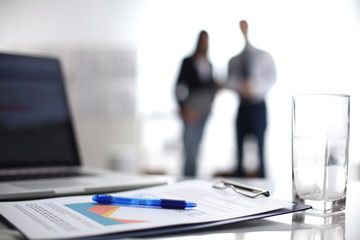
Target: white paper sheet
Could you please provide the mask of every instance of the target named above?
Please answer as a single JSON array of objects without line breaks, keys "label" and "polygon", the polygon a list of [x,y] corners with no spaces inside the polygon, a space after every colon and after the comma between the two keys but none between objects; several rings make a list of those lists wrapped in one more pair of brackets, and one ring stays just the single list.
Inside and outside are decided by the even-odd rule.
[{"label": "white paper sheet", "polygon": [[191,180],[169,185],[142,189],[118,193],[111,195],[134,197],[179,199],[197,203],[197,207],[192,209],[178,210],[143,207],[136,207],[113,205],[101,205],[92,201],[92,196],[81,196],[54,198],[39,200],[11,202],[0,202],[0,213],[13,224],[30,239],[63,239],[124,232],[128,231],[150,229],[166,226],[173,226],[182,224],[201,223],[231,219],[261,213],[292,206],[291,202],[264,197],[253,199],[238,194],[229,189],[228,190],[214,189],[211,182],[199,180]]}]

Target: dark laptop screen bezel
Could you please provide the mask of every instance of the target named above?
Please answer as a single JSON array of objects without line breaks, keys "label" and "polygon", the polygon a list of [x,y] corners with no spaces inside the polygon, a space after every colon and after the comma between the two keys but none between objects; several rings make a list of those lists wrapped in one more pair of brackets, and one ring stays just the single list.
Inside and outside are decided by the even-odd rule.
[{"label": "dark laptop screen bezel", "polygon": [[[23,70],[26,73],[42,74],[37,71],[42,71],[43,68],[45,72],[48,66],[51,68],[51,74],[54,74],[49,81],[57,81],[53,83],[55,84],[57,89],[57,94],[63,103],[61,111],[64,113],[64,119],[61,123],[61,130],[65,131],[62,135],[66,136],[66,157],[59,157],[60,153],[56,156],[49,156],[50,159],[41,158],[40,160],[31,156],[22,157],[16,156],[16,161],[10,157],[8,153],[4,154],[0,154],[0,169],[28,168],[49,167],[80,166],[81,162],[74,130],[72,116],[69,105],[69,101],[67,93],[65,89],[65,83],[60,61],[57,58],[44,56],[24,55],[9,53],[0,53],[0,85],[2,81],[15,81],[17,77],[21,75]],[[40,64],[42,68],[37,67],[36,71],[32,71],[24,69],[31,67],[31,64]],[[0,111],[7,111],[6,110],[7,106],[0,106]],[[9,76],[15,78],[9,80]],[[28,76],[30,80],[34,76]],[[0,125],[1,122],[1,112],[0,113]],[[0,135],[2,130],[0,126]],[[1,87],[0,89],[0,95],[1,93]]]}]

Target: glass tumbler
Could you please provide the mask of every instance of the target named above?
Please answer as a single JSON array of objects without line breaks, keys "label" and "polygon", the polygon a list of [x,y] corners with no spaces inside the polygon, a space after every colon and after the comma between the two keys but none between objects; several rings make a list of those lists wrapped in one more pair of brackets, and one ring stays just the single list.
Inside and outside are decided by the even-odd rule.
[{"label": "glass tumbler", "polygon": [[302,94],[300,95],[294,95],[292,99],[292,172],[293,200],[308,204],[313,207],[311,211],[323,214],[330,214],[341,211],[345,209],[348,174],[349,129],[350,125],[350,96],[339,94]]}]

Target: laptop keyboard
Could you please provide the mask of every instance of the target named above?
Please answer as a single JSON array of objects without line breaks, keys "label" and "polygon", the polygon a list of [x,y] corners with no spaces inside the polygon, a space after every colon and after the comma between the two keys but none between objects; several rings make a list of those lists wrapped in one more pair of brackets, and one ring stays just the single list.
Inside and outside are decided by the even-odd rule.
[{"label": "laptop keyboard", "polygon": [[40,179],[59,178],[68,177],[87,176],[91,175],[91,174],[78,171],[79,170],[71,169],[51,169],[45,168],[47,169],[36,169],[16,170],[0,171],[0,182],[9,181],[27,180]]}]

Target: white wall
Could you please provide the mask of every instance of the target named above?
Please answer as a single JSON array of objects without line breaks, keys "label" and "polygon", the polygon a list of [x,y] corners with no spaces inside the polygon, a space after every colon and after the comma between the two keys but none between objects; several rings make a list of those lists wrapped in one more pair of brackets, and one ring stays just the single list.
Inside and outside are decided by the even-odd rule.
[{"label": "white wall", "polygon": [[[360,73],[358,66],[360,59],[360,5],[358,0],[311,1],[261,0],[128,0],[0,0],[0,49],[14,50],[45,51],[56,48],[71,51],[84,48],[91,49],[134,49],[137,55],[136,92],[137,113],[140,123],[139,144],[145,148],[144,157],[153,158],[167,157],[168,169],[178,167],[180,157],[172,154],[159,155],[155,151],[164,149],[179,150],[177,142],[180,138],[180,125],[176,117],[176,107],[172,93],[181,58],[193,50],[198,32],[202,29],[208,30],[210,37],[210,55],[218,77],[222,78],[226,77],[226,65],[229,58],[241,50],[243,42],[238,26],[239,19],[248,19],[250,26],[250,38],[253,44],[272,53],[277,64],[279,76],[278,81],[268,96],[269,113],[268,144],[268,164],[271,176],[282,176],[289,180],[291,162],[290,127],[291,95],[300,92],[327,92],[346,93],[351,95],[351,137],[350,160],[353,164],[360,162],[360,152],[357,145],[360,140],[360,123],[358,84]],[[201,160],[205,176],[216,169],[225,169],[233,163],[233,119],[237,99],[229,92],[222,92],[216,99],[213,116],[208,127]],[[106,142],[108,144],[127,144],[116,137]],[[93,160],[86,163],[95,166],[105,166]],[[116,126],[119,130],[114,134],[121,134],[122,126]],[[160,125],[159,130],[154,130],[154,125]],[[97,157],[106,157],[104,152]]]},{"label": "white wall", "polygon": [[123,45],[136,46],[136,42],[139,32],[140,19],[144,6],[144,0],[136,0],[132,1],[122,0],[109,0],[105,1],[97,0],[47,0],[33,0],[29,1],[23,0],[0,0],[1,46],[13,46],[19,44],[35,44],[70,46],[99,45]]}]

